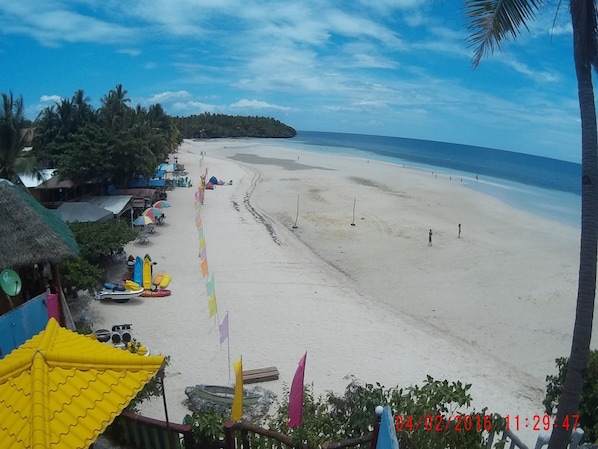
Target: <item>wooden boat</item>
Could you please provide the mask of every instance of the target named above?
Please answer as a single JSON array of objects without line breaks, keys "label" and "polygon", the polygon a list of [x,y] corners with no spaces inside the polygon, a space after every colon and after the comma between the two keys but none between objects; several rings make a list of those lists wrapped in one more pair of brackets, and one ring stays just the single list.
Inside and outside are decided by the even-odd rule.
[{"label": "wooden boat", "polygon": [[145,297],[163,297],[170,296],[171,294],[171,290],[163,289],[152,290],[150,289],[144,289],[140,296]]},{"label": "wooden boat", "polygon": [[146,290],[151,288],[152,284],[152,267],[150,255],[146,254],[143,260],[143,267],[142,284],[144,288]]},{"label": "wooden boat", "polygon": [[[194,389],[197,396],[208,401],[220,404],[232,405],[234,398],[235,388],[233,387],[213,385],[197,385]],[[243,405],[255,405],[261,397],[259,394],[248,392],[244,390],[243,401]]]},{"label": "wooden boat", "polygon": [[145,291],[141,288],[137,290],[108,290],[104,289],[99,292],[99,299],[103,300],[110,299],[114,300],[116,302],[126,302],[131,299],[139,296]]}]

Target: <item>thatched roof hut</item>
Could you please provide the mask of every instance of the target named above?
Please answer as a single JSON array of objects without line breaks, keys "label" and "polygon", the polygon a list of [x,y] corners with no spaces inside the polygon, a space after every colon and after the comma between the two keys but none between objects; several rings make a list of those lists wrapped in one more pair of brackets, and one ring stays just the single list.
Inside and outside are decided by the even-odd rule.
[{"label": "thatched roof hut", "polygon": [[72,257],[76,257],[79,251],[77,243],[69,228],[56,214],[42,206],[25,190],[4,179],[0,179],[0,270],[7,268],[15,268],[45,262],[58,263]]}]

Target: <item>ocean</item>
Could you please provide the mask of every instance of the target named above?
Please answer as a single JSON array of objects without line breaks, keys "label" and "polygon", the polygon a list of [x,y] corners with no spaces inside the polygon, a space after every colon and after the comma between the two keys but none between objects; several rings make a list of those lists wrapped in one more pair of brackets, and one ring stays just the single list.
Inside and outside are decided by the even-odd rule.
[{"label": "ocean", "polygon": [[581,165],[566,161],[489,148],[422,140],[383,136],[324,132],[299,131],[294,138],[286,140],[284,144],[305,150],[329,154],[333,153],[405,165],[461,178],[466,187],[491,195],[512,206],[579,229],[581,212],[580,181]]}]

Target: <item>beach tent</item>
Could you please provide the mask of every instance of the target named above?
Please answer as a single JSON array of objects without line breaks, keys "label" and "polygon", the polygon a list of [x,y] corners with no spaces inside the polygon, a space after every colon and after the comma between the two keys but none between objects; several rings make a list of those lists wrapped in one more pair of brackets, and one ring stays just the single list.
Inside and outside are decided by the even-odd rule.
[{"label": "beach tent", "polygon": [[53,449],[88,448],[125,408],[146,383],[150,381],[163,366],[165,356],[150,356],[146,357],[99,342],[91,337],[75,333],[61,327],[54,319],[50,319],[46,328],[6,356],[0,363],[0,439],[2,446],[14,449]]},{"label": "beach tent", "polygon": [[64,203],[56,209],[56,212],[63,221],[67,223],[76,222],[103,222],[114,218],[114,214],[111,211],[99,206],[85,202],[67,202],[69,203]]}]

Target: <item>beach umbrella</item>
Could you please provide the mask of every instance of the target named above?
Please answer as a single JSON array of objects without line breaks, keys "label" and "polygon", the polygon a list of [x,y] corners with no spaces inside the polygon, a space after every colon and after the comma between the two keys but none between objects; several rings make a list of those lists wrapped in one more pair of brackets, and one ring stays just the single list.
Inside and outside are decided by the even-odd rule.
[{"label": "beach umbrella", "polygon": [[153,204],[153,208],[163,209],[171,207],[171,205],[165,200],[159,200]]},{"label": "beach umbrella", "polygon": [[141,356],[97,341],[87,336],[78,334],[61,327],[52,317],[44,330],[14,350],[0,361],[0,414],[3,418],[0,428],[0,439],[2,446],[16,449],[87,448],[97,439],[137,394],[163,366],[165,356]]},{"label": "beach umbrella", "polygon": [[135,225],[140,226],[144,226],[149,224],[154,223],[154,220],[150,217],[146,215],[141,215],[135,219],[133,223]]},{"label": "beach umbrella", "polygon": [[142,213],[143,216],[147,216],[151,218],[154,222],[159,216],[163,215],[163,213],[161,209],[152,207],[145,210]]}]

